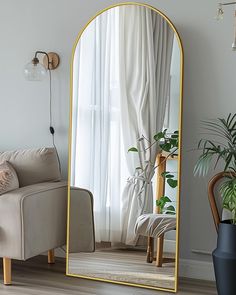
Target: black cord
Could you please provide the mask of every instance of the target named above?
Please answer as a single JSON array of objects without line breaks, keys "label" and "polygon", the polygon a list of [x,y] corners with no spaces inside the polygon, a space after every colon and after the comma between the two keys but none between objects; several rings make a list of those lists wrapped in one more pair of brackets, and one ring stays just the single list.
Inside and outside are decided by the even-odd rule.
[{"label": "black cord", "polygon": [[61,164],[57,148],[55,142],[55,130],[53,126],[52,125],[52,82],[51,71],[48,67],[49,75],[49,127],[50,125],[49,130],[52,136],[52,142],[53,146],[55,149],[58,160],[60,172],[61,172]]},{"label": "black cord", "polygon": [[52,83],[51,70],[49,69],[48,68],[49,72],[49,105],[50,103],[49,110],[49,117],[50,131],[53,136],[54,134],[54,128],[52,126]]}]

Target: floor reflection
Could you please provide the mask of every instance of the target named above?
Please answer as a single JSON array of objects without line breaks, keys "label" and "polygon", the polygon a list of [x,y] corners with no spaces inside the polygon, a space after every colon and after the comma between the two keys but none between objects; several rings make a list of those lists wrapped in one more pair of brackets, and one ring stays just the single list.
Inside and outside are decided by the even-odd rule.
[{"label": "floor reflection", "polygon": [[69,273],[94,278],[98,278],[106,280],[111,280],[130,283],[162,288],[174,289],[175,281],[175,272],[174,253],[164,253],[165,260],[162,267],[156,267],[155,262],[151,263],[146,263],[146,251],[142,249],[117,248],[113,247],[109,248],[105,247],[106,248],[98,248],[94,253],[69,253]]}]

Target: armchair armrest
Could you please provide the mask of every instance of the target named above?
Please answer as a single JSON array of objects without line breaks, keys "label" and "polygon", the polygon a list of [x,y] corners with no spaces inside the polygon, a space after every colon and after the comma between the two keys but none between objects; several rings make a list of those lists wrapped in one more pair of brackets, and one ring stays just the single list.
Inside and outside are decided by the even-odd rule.
[{"label": "armchair armrest", "polygon": [[67,200],[67,182],[63,181],[58,182],[50,182],[31,185],[10,192],[0,196],[0,256],[23,260],[25,260],[29,258],[42,253],[47,250],[55,248],[65,244],[66,236],[66,222]]}]

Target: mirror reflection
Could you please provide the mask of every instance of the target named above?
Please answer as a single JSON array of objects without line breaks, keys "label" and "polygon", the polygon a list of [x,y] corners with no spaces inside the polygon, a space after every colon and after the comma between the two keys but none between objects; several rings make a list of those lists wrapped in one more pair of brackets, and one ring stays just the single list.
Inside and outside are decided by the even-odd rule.
[{"label": "mirror reflection", "polygon": [[176,286],[175,268],[177,256],[176,249],[177,239],[176,235],[179,191],[179,157],[180,153],[179,142],[180,122],[181,50],[178,37],[169,22],[157,11],[145,6],[135,4],[116,6],[105,11],[92,20],[82,33],[75,48],[73,60],[73,81],[70,166],[69,224],[68,273],[82,277],[160,288],[175,290]]}]

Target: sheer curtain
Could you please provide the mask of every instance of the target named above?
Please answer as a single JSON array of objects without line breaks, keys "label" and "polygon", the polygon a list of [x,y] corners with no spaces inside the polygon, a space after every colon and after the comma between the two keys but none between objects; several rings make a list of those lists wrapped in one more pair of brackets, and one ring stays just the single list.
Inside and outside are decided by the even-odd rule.
[{"label": "sheer curtain", "polygon": [[[170,71],[172,52],[174,33],[172,29],[163,17],[151,10],[143,7],[131,6],[128,11],[124,6],[120,10],[120,65],[121,81],[120,85],[121,93],[121,109],[123,128],[124,145],[126,150],[130,147],[136,145],[143,150],[147,148],[150,144],[145,140],[137,140],[143,136],[148,139],[152,139],[155,134],[163,129],[167,99],[169,91]],[[129,179],[122,195],[122,242],[128,245],[136,245],[138,238],[134,231],[136,220],[142,213],[153,213],[153,190],[151,180],[154,174],[153,169],[158,152],[158,147],[155,145],[144,153],[139,153],[138,155],[130,154],[127,155],[127,163],[131,177]],[[137,170],[136,167],[142,167],[144,170]]]},{"label": "sheer curtain", "polygon": [[[137,238],[134,234],[134,225],[138,216],[145,212],[152,212],[153,206],[153,200],[151,179],[153,174],[152,166],[155,161],[158,151],[156,147],[151,148],[146,155],[136,156],[126,152],[130,147],[136,144],[137,139],[143,135],[148,138],[152,138],[155,133],[162,130],[165,113],[169,76],[173,37],[173,33],[166,21],[159,15],[147,8],[134,5],[115,7],[107,11],[99,16],[87,27],[82,36],[76,50],[73,67],[74,81],[79,81],[73,85],[72,158],[71,173],[71,185],[89,189],[94,196],[95,235],[97,241],[121,242],[132,245],[136,244]],[[145,175],[139,175],[135,169],[138,165],[144,166],[145,161],[149,162]],[[141,145],[145,143],[137,141]]]},{"label": "sheer curtain", "polygon": [[72,165],[71,169],[72,179],[72,185],[89,189],[94,194],[95,235],[97,242],[105,241],[116,242],[120,242],[121,238],[121,221],[120,217],[121,207],[121,193],[128,175],[124,157],[125,157],[121,133],[120,100],[119,73],[119,9],[115,8],[106,12],[95,19],[87,28],[78,44],[73,65],[74,81],[78,81],[73,88],[73,108]]}]

